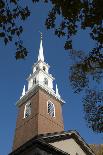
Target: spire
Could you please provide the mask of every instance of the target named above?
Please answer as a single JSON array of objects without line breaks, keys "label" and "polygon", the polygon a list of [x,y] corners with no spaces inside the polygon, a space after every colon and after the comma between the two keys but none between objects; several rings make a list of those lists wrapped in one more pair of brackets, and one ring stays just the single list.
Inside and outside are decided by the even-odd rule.
[{"label": "spire", "polygon": [[40,31],[41,36],[40,49],[39,50],[38,61],[40,60],[44,61],[43,49],[42,40],[42,33]]},{"label": "spire", "polygon": [[26,92],[25,91],[25,85],[24,85],[22,93],[22,96],[24,96]]}]

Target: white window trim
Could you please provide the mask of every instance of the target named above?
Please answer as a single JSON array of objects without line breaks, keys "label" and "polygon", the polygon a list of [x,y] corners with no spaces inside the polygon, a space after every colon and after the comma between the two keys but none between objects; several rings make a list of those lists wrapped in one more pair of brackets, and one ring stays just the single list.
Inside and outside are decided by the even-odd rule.
[{"label": "white window trim", "polygon": [[25,105],[24,112],[24,118],[23,116],[24,119],[28,117],[25,117],[26,110],[26,106],[31,104],[30,100],[29,103],[28,101]]},{"label": "white window trim", "polygon": [[48,103],[52,102],[51,103],[53,104],[54,110],[54,116],[50,116],[53,118],[55,118],[55,106],[53,102],[49,100],[47,102],[47,113],[50,115],[48,111]]}]

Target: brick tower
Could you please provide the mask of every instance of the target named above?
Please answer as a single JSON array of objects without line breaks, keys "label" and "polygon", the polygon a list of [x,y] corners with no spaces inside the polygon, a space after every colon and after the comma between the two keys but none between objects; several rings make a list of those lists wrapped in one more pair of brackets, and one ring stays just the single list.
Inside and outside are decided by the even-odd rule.
[{"label": "brick tower", "polygon": [[25,85],[23,89],[22,95],[18,101],[17,100],[18,113],[16,127],[15,133],[13,146],[13,150],[15,150],[37,135],[42,134],[49,133],[60,132],[64,130],[64,127],[62,113],[62,107],[63,101],[60,96],[58,91],[57,84],[56,87],[56,91],[54,91],[53,86],[53,81],[54,79],[50,73],[49,75],[49,66],[46,62],[45,64],[44,58],[42,42],[42,33],[41,35],[41,39],[39,53],[37,62],[33,65],[33,71],[28,78],[28,88],[26,92],[25,89]]}]

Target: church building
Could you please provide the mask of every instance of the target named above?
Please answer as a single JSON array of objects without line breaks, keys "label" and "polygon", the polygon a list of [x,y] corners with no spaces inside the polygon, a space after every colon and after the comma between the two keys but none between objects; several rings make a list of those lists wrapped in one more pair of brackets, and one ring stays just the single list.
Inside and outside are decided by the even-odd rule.
[{"label": "church building", "polygon": [[79,134],[78,132],[74,130],[64,131],[64,123],[62,113],[62,106],[64,102],[59,93],[57,85],[56,86],[56,90],[55,90],[53,85],[54,77],[49,73],[49,69],[50,67],[44,60],[44,55],[42,41],[42,33],[41,35],[40,48],[39,50],[38,59],[36,63],[34,63],[32,70],[32,74],[30,74],[27,80],[28,82],[28,87],[26,91],[24,86],[22,94],[20,98],[17,102],[16,104],[18,109],[18,113],[15,132],[13,144],[12,151],[9,155],[95,155],[94,153],[89,146],[83,139]]}]

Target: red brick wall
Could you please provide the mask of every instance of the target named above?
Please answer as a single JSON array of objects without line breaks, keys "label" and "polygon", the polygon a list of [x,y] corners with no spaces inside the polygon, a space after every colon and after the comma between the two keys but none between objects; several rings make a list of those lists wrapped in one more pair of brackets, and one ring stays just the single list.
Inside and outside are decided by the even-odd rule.
[{"label": "red brick wall", "polygon": [[[39,108],[38,123],[38,134],[45,133],[49,133],[63,131],[64,129],[63,123],[62,112],[61,105],[59,101],[58,101],[50,95],[49,95],[43,91],[41,90],[39,90]],[[56,112],[55,117],[52,117],[48,114],[47,109],[47,101],[49,100],[54,103]]]},{"label": "red brick wall", "polygon": [[[48,94],[43,90],[39,89],[37,93],[33,96],[32,96],[30,100],[32,109],[31,114],[29,117],[24,119],[24,111],[25,105],[27,102],[27,101],[22,104],[19,108],[17,120],[15,134],[14,140],[13,149],[14,150],[29,140],[35,136],[39,134],[48,133],[63,131],[64,129],[62,114],[62,111],[60,102],[56,100],[53,96]],[[47,112],[47,101],[49,100],[53,102],[55,106],[56,114],[54,118],[50,117],[50,116]]]}]

